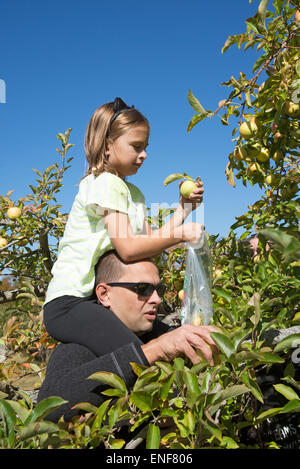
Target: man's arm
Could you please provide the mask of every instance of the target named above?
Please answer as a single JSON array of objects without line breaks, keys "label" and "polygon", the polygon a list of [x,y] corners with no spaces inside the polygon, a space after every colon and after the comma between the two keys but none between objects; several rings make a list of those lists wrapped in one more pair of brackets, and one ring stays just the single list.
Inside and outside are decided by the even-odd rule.
[{"label": "man's arm", "polygon": [[132,342],[111,353],[98,357],[86,347],[76,344],[60,344],[53,352],[48,363],[45,379],[40,390],[38,397],[38,402],[50,396],[59,396],[69,402],[47,416],[47,419],[57,422],[63,414],[66,422],[79,413],[78,409],[71,410],[73,406],[81,402],[88,402],[98,407],[106,398],[101,393],[108,385],[102,385],[99,381],[86,379],[95,372],[104,371],[115,373],[123,379],[128,389],[134,384],[136,377],[129,362],[133,362],[148,366],[149,365],[140,347],[137,343]]}]

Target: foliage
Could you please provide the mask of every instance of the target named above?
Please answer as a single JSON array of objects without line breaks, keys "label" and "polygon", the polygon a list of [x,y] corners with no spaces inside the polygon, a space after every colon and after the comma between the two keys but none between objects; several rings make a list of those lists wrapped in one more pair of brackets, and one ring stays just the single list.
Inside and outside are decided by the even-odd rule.
[{"label": "foliage", "polygon": [[[246,51],[251,47],[261,53],[253,66],[253,77],[249,79],[242,72],[238,78],[232,77],[223,85],[230,89],[229,97],[221,101],[215,112],[205,110],[190,90],[187,98],[196,113],[189,124],[188,131],[204,119],[216,116],[222,111],[221,123],[229,127],[231,118],[236,120],[233,136],[233,149],[229,156],[225,172],[229,183],[234,187],[239,179],[245,185],[259,184],[267,193],[235,221],[226,237],[219,239],[219,235],[208,235],[213,262],[213,322],[220,331],[212,334],[221,354],[215,354],[213,366],[202,359],[196,366],[181,358],[147,367],[131,363],[137,379],[132,389],[128,389],[120,377],[100,370],[92,378],[106,385],[104,402],[99,408],[83,402],[77,406],[84,414],[67,423],[62,418],[56,425],[47,420],[47,415],[66,401],[56,397],[49,398],[35,406],[27,393],[37,389],[43,379],[48,358],[55,343],[44,330],[42,323],[42,300],[68,215],[60,213],[56,197],[62,187],[67,153],[72,146],[69,142],[70,128],[64,134],[60,133],[62,166],[55,163],[42,173],[34,169],[38,177],[36,186],[30,185],[31,194],[15,202],[11,200],[12,191],[0,198],[0,270],[14,279],[15,296],[0,291],[2,303],[12,300],[9,318],[4,325],[0,345],[5,346],[6,360],[0,363],[1,386],[0,391],[0,447],[7,448],[129,448],[135,444],[124,439],[122,429],[127,427],[129,436],[138,434],[145,439],[147,449],[164,448],[279,448],[279,442],[262,438],[262,425],[274,416],[290,415],[300,411],[299,385],[292,356],[300,341],[300,333],[295,333],[277,343],[269,339],[271,331],[300,325],[299,315],[300,293],[299,187],[299,97],[298,93],[300,80],[299,41],[300,27],[295,18],[296,6],[294,1],[272,0],[272,11],[268,9],[270,1],[261,0],[256,15],[246,20],[246,32],[227,38],[222,53],[234,44]],[[167,289],[163,304],[166,314],[180,309],[180,291],[183,287],[185,264],[185,247],[180,245],[161,253],[155,260]],[[274,387],[275,393],[283,398],[283,405],[264,409],[265,397],[257,379],[261,373],[268,374],[275,365],[282,367],[282,378]],[[152,226],[159,228],[172,211],[161,208],[156,217],[148,218]],[[243,436],[245,430],[252,428],[258,432],[258,439],[252,446]],[[21,208],[21,216],[14,219],[8,218],[7,211],[12,206]],[[28,377],[32,379],[24,393],[24,386]],[[264,76],[266,81],[259,85],[257,80]],[[291,102],[296,106],[292,110],[286,105]]]}]

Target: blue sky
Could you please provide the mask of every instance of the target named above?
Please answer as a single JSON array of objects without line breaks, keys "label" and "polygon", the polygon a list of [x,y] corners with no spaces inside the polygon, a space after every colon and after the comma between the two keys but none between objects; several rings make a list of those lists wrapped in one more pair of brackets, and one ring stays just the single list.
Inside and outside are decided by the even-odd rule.
[{"label": "blue sky", "polygon": [[219,117],[203,121],[187,134],[187,126],[194,113],[186,98],[190,88],[205,108],[215,110],[220,100],[228,96],[228,88],[219,84],[242,72],[249,74],[256,57],[256,51],[241,52],[235,45],[223,55],[220,50],[228,36],[246,31],[245,20],[256,12],[259,1],[238,0],[206,2],[198,0],[153,0],[149,2],[134,0],[108,2],[91,0],[41,2],[36,0],[2,0],[0,8],[1,19],[0,42],[0,78],[6,83],[6,103],[0,103],[0,153],[1,159],[0,194],[14,188],[13,200],[30,193],[28,185],[33,183],[36,176],[32,168],[43,170],[55,161],[59,162],[57,133],[72,127],[70,142],[76,144],[70,154],[75,158],[65,176],[65,184],[58,198],[64,212],[69,212],[78,189],[77,185],[85,171],[84,134],[91,115],[98,106],[120,95],[129,105],[133,104],[150,120],[151,130],[147,159],[140,172],[129,180],[137,185],[145,194],[147,205],[162,203],[172,204],[178,202],[178,182],[163,188],[164,177],[174,172],[185,172],[194,177],[201,176],[205,186],[204,223],[209,234],[226,235],[235,217],[247,212],[247,207],[261,196],[260,188],[244,187],[239,180],[235,189],[228,184],[224,173],[228,156],[233,148],[231,132],[234,126],[223,127]]}]

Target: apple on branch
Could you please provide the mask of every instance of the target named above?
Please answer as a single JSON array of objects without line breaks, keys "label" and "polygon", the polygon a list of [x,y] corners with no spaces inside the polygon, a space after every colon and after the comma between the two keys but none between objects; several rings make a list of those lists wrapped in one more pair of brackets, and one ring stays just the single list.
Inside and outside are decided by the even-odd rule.
[{"label": "apple on branch", "polygon": [[22,213],[21,209],[19,207],[15,207],[13,206],[8,209],[6,214],[9,219],[14,220],[20,217]]},{"label": "apple on branch", "polygon": [[183,183],[180,186],[180,193],[184,198],[189,199],[191,194],[199,187],[197,183],[201,182],[201,178],[197,177],[195,180],[191,177],[186,174],[172,173],[174,174],[169,175],[164,181],[163,185],[166,186],[172,182],[177,180],[184,179],[185,179]]}]

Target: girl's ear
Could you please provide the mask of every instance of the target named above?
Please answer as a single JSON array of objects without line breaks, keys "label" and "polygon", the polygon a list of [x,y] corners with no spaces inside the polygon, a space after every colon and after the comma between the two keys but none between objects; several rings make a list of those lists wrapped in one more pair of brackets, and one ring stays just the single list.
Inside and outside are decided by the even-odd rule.
[{"label": "girl's ear", "polygon": [[105,150],[105,154],[108,158],[110,155],[111,148],[112,142],[109,138],[106,141]]},{"label": "girl's ear", "polygon": [[100,304],[101,304],[105,307],[108,308],[111,306],[110,295],[109,296],[110,287],[108,286],[104,283],[99,283],[96,288],[95,291],[97,297]]}]

